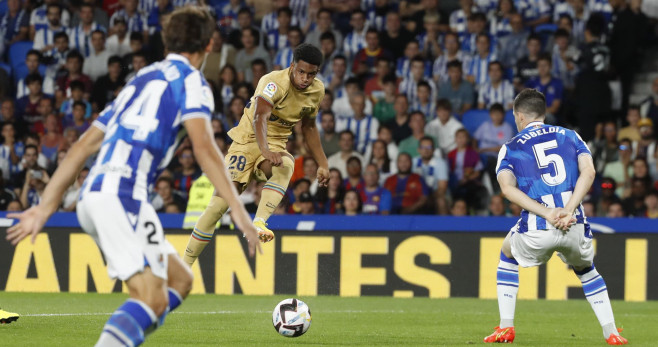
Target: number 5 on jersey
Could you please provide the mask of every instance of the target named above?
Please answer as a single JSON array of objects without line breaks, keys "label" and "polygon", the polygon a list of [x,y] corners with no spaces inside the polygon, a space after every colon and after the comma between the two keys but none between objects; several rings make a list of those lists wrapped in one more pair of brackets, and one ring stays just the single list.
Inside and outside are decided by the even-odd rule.
[{"label": "number 5 on jersey", "polygon": [[566,170],[563,159],[557,154],[546,154],[546,150],[554,149],[558,147],[556,139],[533,145],[533,149],[538,166],[542,169],[548,168],[552,163],[556,174],[546,173],[541,175],[542,180],[548,185],[555,186],[563,183],[566,179]]}]

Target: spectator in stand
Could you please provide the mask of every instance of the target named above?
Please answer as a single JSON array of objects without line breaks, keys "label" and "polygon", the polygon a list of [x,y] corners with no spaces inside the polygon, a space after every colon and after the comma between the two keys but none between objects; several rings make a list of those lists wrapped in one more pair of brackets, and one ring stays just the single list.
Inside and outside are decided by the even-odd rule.
[{"label": "spectator in stand", "polygon": [[69,127],[64,129],[64,144],[62,149],[66,151],[71,148],[71,147],[79,138],[81,134],[80,134],[78,130],[72,127]]},{"label": "spectator in stand", "polygon": [[301,212],[300,199],[301,195],[305,193],[310,193],[310,188],[311,182],[305,178],[298,179],[289,189],[286,196],[289,204],[287,212],[290,214],[295,214]]},{"label": "spectator in stand", "polygon": [[[0,170],[1,170],[5,181],[10,181],[16,173],[20,172],[21,169],[20,164],[24,151],[24,144],[16,134],[14,124],[8,122],[3,124],[1,133],[3,142],[0,148]],[[9,185],[13,187],[17,186],[13,184]]]},{"label": "spectator in stand", "polygon": [[245,81],[250,81],[254,78],[251,75],[251,62],[256,59],[260,58],[268,63],[268,70],[270,70],[271,59],[268,52],[263,47],[259,45],[259,34],[257,30],[253,28],[246,28],[242,30],[241,42],[242,41],[243,48],[238,51],[235,58],[236,65],[235,67],[238,72],[238,80],[242,82]]},{"label": "spectator in stand", "polygon": [[362,174],[363,169],[361,160],[357,157],[353,156],[353,157],[348,158],[346,165],[347,169],[347,178],[344,179],[343,184],[345,191],[356,190],[364,199],[363,191],[365,184]]},{"label": "spectator in stand", "polygon": [[20,117],[19,117],[28,127],[31,132],[43,132],[43,120],[38,111],[39,104],[41,99],[50,97],[51,96],[44,95],[42,91],[42,78],[39,74],[36,73],[26,76],[25,81],[29,91],[29,94],[24,96],[16,101],[15,107]]},{"label": "spectator in stand", "polygon": [[282,7],[277,10],[277,18],[278,26],[276,29],[272,29],[268,32],[266,32],[267,37],[267,41],[266,43],[271,55],[273,55],[278,51],[288,46],[289,44],[287,36],[291,27],[292,14],[292,10],[288,7]]},{"label": "spectator in stand", "polygon": [[431,89],[431,99],[435,99],[438,91],[436,85],[433,80],[424,78],[425,64],[424,59],[420,56],[416,56],[411,60],[410,71],[410,76],[403,79],[399,86],[399,92],[406,95],[408,99],[412,104],[418,100],[417,90],[418,82],[424,81],[430,85]]},{"label": "spectator in stand", "polygon": [[131,66],[130,72],[126,75],[125,80],[126,83],[129,83],[132,78],[136,76],[139,71],[140,70],[148,65],[147,55],[145,51],[138,51],[133,53],[131,58],[131,62],[130,66]]},{"label": "spectator in stand", "polygon": [[[270,30],[277,29],[279,25],[278,17],[278,10],[285,7],[291,7],[290,0],[275,0],[271,2],[272,6],[272,11],[264,15],[261,21],[261,32],[266,33],[270,31]],[[296,16],[292,16],[291,21],[291,25],[298,25],[298,19]]]},{"label": "spectator in stand", "polygon": [[[40,201],[46,186],[50,179],[50,177],[46,171],[42,169],[30,169],[25,171],[25,177],[23,186],[21,190],[20,199],[21,205],[27,208],[37,205]],[[28,146],[25,150],[32,149],[32,146]]]},{"label": "spectator in stand", "polygon": [[367,164],[364,174],[364,181],[365,185],[362,193],[363,197],[363,213],[368,214],[389,215],[391,211],[392,197],[390,192],[379,184],[379,171],[376,165],[372,164]]},{"label": "spectator in stand", "polygon": [[[617,136],[617,140],[621,140],[623,138],[627,138],[634,142],[639,141],[641,138],[638,122],[641,120],[640,109],[638,106],[630,106],[627,111],[626,120],[629,125],[620,129]],[[656,133],[656,130],[654,126],[654,133]],[[654,125],[656,124],[654,121]]]},{"label": "spectator in stand", "polygon": [[311,183],[309,190],[312,195],[316,195],[318,188],[318,182],[316,179],[317,175],[318,165],[314,158],[310,156],[303,156],[303,178],[308,179]]},{"label": "spectator in stand", "polygon": [[450,187],[453,197],[465,199],[470,206],[477,208],[481,203],[482,187],[480,182],[483,166],[478,153],[470,145],[471,140],[468,132],[464,129],[458,129],[455,134],[456,148],[447,154],[450,170]]},{"label": "spectator in stand", "polygon": [[85,118],[85,114],[88,104],[82,101],[74,101],[72,107],[72,116],[73,122],[69,125],[77,129],[81,133],[83,133],[89,128],[90,124]]},{"label": "spectator in stand", "polygon": [[379,121],[371,115],[365,113],[366,101],[365,95],[362,93],[356,93],[350,96],[350,102],[353,112],[353,116],[339,116],[336,123],[336,131],[340,132],[344,130],[348,130],[357,135],[356,139],[356,149],[359,153],[363,154],[372,141],[374,141],[377,137],[377,131],[379,127]]},{"label": "spectator in stand", "polygon": [[[35,146],[26,144],[23,151],[22,156],[18,165],[12,169],[11,185],[14,189],[16,195],[21,195],[21,188],[30,184],[29,179],[26,182],[26,178],[31,178],[27,175],[32,171],[45,172],[45,169],[38,164],[39,154],[38,148]],[[22,202],[23,207],[27,205]]]},{"label": "spectator in stand", "polygon": [[111,31],[113,34],[109,36],[106,45],[106,49],[113,55],[117,55],[121,57],[125,56],[131,52],[130,41],[130,36],[128,32],[127,24],[125,19],[121,17],[114,19],[113,23],[114,23]]},{"label": "spectator in stand", "polygon": [[244,99],[238,96],[234,96],[230,103],[228,110],[224,115],[221,120],[223,121],[225,129],[229,130],[233,128],[238,125],[242,116],[245,105]]},{"label": "spectator in stand", "polygon": [[646,208],[644,204],[645,195],[651,187],[646,184],[646,180],[638,177],[633,177],[630,182],[630,196],[622,200],[622,205],[624,206],[624,210],[627,212],[628,216],[641,217],[645,215]]},{"label": "spectator in stand", "polygon": [[[418,151],[420,140],[429,135],[425,134],[425,124],[426,126],[425,115],[421,112],[415,111],[410,114],[409,119],[409,126],[412,132],[410,136],[403,140],[399,144],[399,153],[407,153],[413,157],[418,156]],[[436,139],[430,136],[429,136],[434,142]]]},{"label": "spectator in stand", "polygon": [[137,7],[138,5],[138,0],[123,0],[123,9],[120,10],[114,13],[110,19],[110,26],[112,31],[114,31],[117,19],[122,17],[126,22],[128,32],[134,32],[139,33],[142,35],[144,42],[148,42],[148,21],[146,15],[138,11]]},{"label": "spectator in stand", "polygon": [[606,164],[602,174],[604,177],[608,177],[612,179],[616,182],[617,189],[616,193],[618,196],[622,196],[624,187],[629,180],[633,173],[631,164],[632,158],[632,144],[630,140],[625,138],[619,141],[618,160],[610,162]]},{"label": "spectator in stand", "polygon": [[326,111],[321,113],[321,127],[322,131],[321,140],[321,144],[326,156],[329,157],[336,153],[340,151],[339,136],[335,130],[335,117],[332,111]]},{"label": "spectator in stand", "polygon": [[[380,184],[383,184],[386,179],[397,172],[396,167],[393,163],[393,158],[396,158],[398,153],[397,149],[392,142],[387,145],[386,141],[382,139],[379,139],[373,142],[371,153],[368,157],[369,159],[369,164],[375,165],[378,169]],[[389,150],[391,146],[395,148],[394,157]],[[385,130],[388,128],[382,127],[380,128]],[[383,130],[379,132],[381,134]]]},{"label": "spectator in stand", "polygon": [[316,196],[316,201],[318,205],[317,212],[324,214],[337,214],[342,208],[342,202],[344,194],[342,175],[338,169],[332,167],[330,170],[330,178],[327,187],[319,187]]},{"label": "spectator in stand", "polygon": [[103,33],[105,39],[106,28],[94,21],[93,5],[88,3],[84,3],[80,5],[79,12],[79,24],[68,30],[68,33],[71,49],[75,49],[84,55],[85,58],[89,57],[97,50],[92,41],[93,37],[92,36],[95,31],[99,30]]},{"label": "spectator in stand", "polygon": [[299,208],[298,212],[296,209],[295,214],[307,215],[311,215],[315,213],[314,202],[312,195],[308,192],[304,192],[300,194],[299,199],[297,203],[297,205]]},{"label": "spectator in stand", "polygon": [[236,86],[237,80],[237,72],[233,66],[227,64],[220,70],[218,83],[215,86],[216,93],[219,93],[219,98],[215,98],[216,102],[216,110],[221,113],[224,113],[229,109],[231,100],[235,97],[234,91]]},{"label": "spectator in stand", "polygon": [[61,17],[62,9],[58,4],[52,3],[47,5],[47,25],[44,26],[36,31],[33,42],[33,49],[37,50],[43,53],[52,50],[54,47],[54,35],[59,32],[65,32],[66,28],[61,24]]},{"label": "spectator in stand", "polygon": [[[37,108],[38,117],[38,121],[35,125],[34,133],[42,137],[47,131],[45,128],[45,121],[49,115],[57,115],[54,112],[54,100],[51,98],[44,98],[46,97],[40,99]],[[57,119],[57,120],[59,124],[59,119]]]},{"label": "spectator in stand", "polygon": [[41,153],[47,158],[50,163],[56,163],[57,159],[57,154],[62,146],[64,138],[59,126],[59,121],[56,115],[52,114],[52,113],[45,117],[44,125],[45,129],[45,133],[40,140],[40,145]]},{"label": "spectator in stand", "polygon": [[644,217],[654,219],[658,218],[658,193],[655,189],[651,189],[645,197],[644,204],[646,208]]},{"label": "spectator in stand", "polygon": [[366,32],[368,29],[366,25],[366,14],[360,8],[351,13],[350,22],[351,31],[345,37],[343,44],[343,52],[348,59],[352,60],[355,55],[363,48],[366,46]]},{"label": "spectator in stand", "polygon": [[108,104],[114,100],[122,88],[124,83],[122,76],[123,67],[122,66],[123,60],[118,56],[110,56],[107,62],[107,74],[98,78],[94,84],[91,97],[92,106],[94,111],[98,112],[104,109]]},{"label": "spectator in stand", "polygon": [[346,92],[345,90],[347,81],[349,77],[347,70],[347,58],[343,55],[340,54],[333,57],[331,65],[331,75],[325,76],[325,83],[326,89],[330,90],[333,94],[336,99],[340,98],[345,97]]},{"label": "spectator in stand", "polygon": [[162,23],[163,17],[174,11],[174,7],[170,0],[158,0],[154,2],[157,4],[151,8],[150,11],[145,11],[145,14],[147,14],[147,23],[149,30],[149,34],[159,33],[162,29]]},{"label": "spectator in stand", "polygon": [[452,113],[460,115],[471,108],[474,102],[474,89],[472,84],[462,78],[462,62],[458,60],[454,60],[448,63],[448,73],[449,79],[441,84],[439,88],[438,99],[445,99],[450,101],[452,108]]},{"label": "spectator in stand", "polygon": [[89,76],[94,82],[100,77],[108,73],[108,63],[110,56],[110,52],[105,49],[105,32],[101,30],[94,30],[91,35],[91,40],[93,48],[93,53],[88,56],[84,63],[83,69],[83,73]]},{"label": "spectator in stand", "polygon": [[382,81],[383,86],[381,92],[373,93],[373,100],[375,104],[373,116],[379,120],[380,124],[384,124],[389,122],[395,118],[396,114],[395,105],[397,86],[396,87],[397,81],[395,77],[390,75],[384,77]]},{"label": "spectator in stand", "polygon": [[448,186],[448,167],[445,161],[442,157],[435,155],[435,140],[429,136],[425,136],[419,141],[418,150],[419,155],[413,159],[413,172],[420,175],[424,179],[426,184],[434,194],[433,198],[436,203],[436,213],[443,215],[447,214],[447,203],[445,198]]},{"label": "spectator in stand", "polygon": [[656,139],[653,133],[653,122],[648,118],[642,118],[638,123],[641,139],[637,142],[633,142],[633,156],[647,158],[649,165],[654,165],[656,161]]},{"label": "spectator in stand", "polygon": [[250,81],[251,85],[251,89],[254,90],[257,88],[259,80],[267,73],[267,64],[264,60],[260,59],[255,59],[251,64],[251,72],[252,80]]},{"label": "spectator in stand", "polygon": [[0,34],[2,34],[2,40],[4,40],[4,46],[9,47],[16,42],[27,40],[29,37],[29,15],[26,10],[22,8],[21,0],[7,0],[7,12],[0,20]]},{"label": "spectator in stand", "polygon": [[61,116],[63,126],[66,128],[73,125],[74,121],[73,112],[73,107],[75,102],[82,102],[86,107],[84,114],[83,112],[84,119],[89,119],[92,113],[91,104],[85,101],[84,96],[84,84],[79,81],[73,81],[70,88],[71,90],[71,97],[63,102],[60,108],[59,112]]},{"label": "spectator in stand", "polygon": [[[497,45],[497,50],[499,59],[503,64],[505,66],[511,67],[516,66],[519,60],[523,58],[526,44],[528,39],[529,33],[524,27],[521,15],[517,13],[512,13],[509,17],[509,23],[511,32],[503,37],[499,37]],[[501,1],[501,4],[505,2],[512,2],[509,0]]]},{"label": "spectator in stand", "polygon": [[[650,173],[649,165],[647,161],[644,157],[637,157],[632,161],[633,173],[631,180],[637,179],[641,179],[646,186],[650,188],[653,187],[653,180]],[[621,196],[625,197],[629,196],[631,192],[631,189],[626,188],[624,194]]]},{"label": "spectator in stand", "polygon": [[383,48],[392,55],[393,60],[397,59],[410,41],[414,40],[414,35],[403,27],[402,28],[400,15],[397,11],[389,10],[386,15],[384,30],[380,30],[380,38]]},{"label": "spectator in stand", "polygon": [[[206,62],[203,68],[204,77],[210,82],[211,82],[216,86],[220,85],[222,76],[223,69],[227,66],[230,66],[234,70],[236,50],[230,43],[226,42],[223,35],[219,29],[214,30],[212,40],[211,51],[207,53]],[[233,77],[233,83],[237,77],[237,73],[234,79]]]},{"label": "spectator in stand", "polygon": [[75,182],[65,191],[59,211],[64,212],[75,212],[77,205],[81,188],[90,170],[85,167],[80,172],[77,177]]},{"label": "spectator in stand", "polygon": [[481,124],[475,132],[473,136],[476,141],[476,150],[486,159],[484,163],[485,170],[488,174],[495,192],[500,191],[495,172],[498,154],[502,145],[509,141],[515,133],[510,124],[504,122],[505,111],[501,104],[495,103],[489,109],[490,120]]},{"label": "spectator in stand", "polygon": [[326,80],[326,77],[331,76],[333,72],[333,68],[332,64],[334,57],[338,56],[340,53],[337,47],[342,47],[338,45],[337,46],[334,34],[330,32],[325,32],[320,37],[320,49],[322,53],[324,58],[320,68],[319,74],[321,79]]},{"label": "spectator in stand", "polygon": [[407,153],[400,153],[397,159],[397,174],[391,176],[385,182],[384,187],[390,191],[393,199],[391,211],[392,214],[416,214],[424,212],[428,199],[431,193],[422,177],[412,172],[412,157]]},{"label": "spectator in stand", "polygon": [[353,156],[359,158],[363,163],[364,159],[359,152],[354,151],[354,136],[352,132],[348,130],[344,130],[339,133],[339,141],[340,151],[334,154],[328,158],[328,165],[330,168],[334,168],[338,170],[343,178],[348,175],[347,174],[346,160]]},{"label": "spectator in stand", "polygon": [[398,144],[407,137],[411,135],[411,129],[409,126],[409,115],[408,113],[409,105],[407,96],[403,94],[400,94],[395,97],[395,101],[393,106],[395,111],[395,118],[386,123],[385,126],[392,130],[393,135],[393,139],[396,144]]},{"label": "spectator in stand", "polygon": [[552,76],[552,65],[551,56],[548,54],[540,54],[537,63],[538,76],[529,80],[526,84],[526,87],[535,89],[541,92],[545,96],[547,105],[546,112],[546,123],[555,125],[558,118],[558,113],[561,107],[563,98],[563,86],[562,81]]},{"label": "spectator in stand", "polygon": [[47,168],[50,164],[47,158],[44,154],[40,152],[40,139],[39,135],[33,133],[29,133],[25,135],[24,141],[26,147],[31,145],[37,148],[38,153],[37,156],[37,164],[42,168]]},{"label": "spectator in stand", "polygon": [[435,116],[436,103],[436,99],[431,98],[431,88],[429,84],[424,81],[420,81],[417,85],[417,99],[412,105],[410,111],[416,111],[421,112],[426,118],[427,122],[431,121]]},{"label": "spectator in stand", "polygon": [[495,13],[491,18],[489,32],[496,37],[500,48],[500,39],[509,36],[514,30],[511,23],[513,15],[518,15],[521,28],[523,28],[522,18],[516,10],[513,0],[503,0],[497,2]]},{"label": "spectator in stand", "polygon": [[437,57],[442,54],[442,50],[439,41],[441,38],[442,33],[440,31],[441,29],[439,16],[432,14],[426,14],[423,19],[423,24],[424,32],[420,33],[416,38],[419,44],[419,48],[422,53],[429,61],[433,61]]},{"label": "spectator in stand", "polygon": [[56,83],[57,87],[57,92],[61,94],[55,96],[64,98],[69,96],[71,92],[70,89],[70,84],[74,81],[78,81],[82,83],[85,98],[88,99],[91,92],[93,84],[89,76],[82,73],[82,68],[84,59],[80,53],[74,50],[72,50],[67,56],[65,69],[67,74],[57,79]]},{"label": "spectator in stand", "polygon": [[8,210],[9,204],[13,201],[17,199],[16,195],[12,190],[7,188],[4,183],[4,177],[3,179],[4,174],[0,171],[0,211],[4,211]]},{"label": "spectator in stand", "polygon": [[468,204],[465,199],[459,198],[454,200],[450,211],[450,215],[454,217],[461,217],[468,216],[469,214],[469,208]]},{"label": "spectator in stand", "polygon": [[165,212],[165,207],[170,204],[174,204],[178,207],[180,211],[184,211],[187,204],[187,201],[174,190],[173,182],[172,178],[165,176],[160,176],[157,180],[155,186],[155,196],[152,198],[151,203],[156,211],[160,213]]},{"label": "spectator in stand", "polygon": [[69,37],[67,33],[63,31],[55,33],[54,38],[54,48],[49,51],[44,52],[43,57],[43,63],[47,66],[46,73],[46,78],[52,78],[53,75],[57,79],[63,72],[66,62],[66,58],[71,51],[69,47]]},{"label": "spectator in stand", "polygon": [[385,98],[384,85],[384,80],[388,77],[392,77],[391,70],[391,60],[384,58],[375,58],[374,67],[374,74],[367,81],[365,85],[364,91],[366,95],[373,103],[377,103],[377,100]]},{"label": "spectator in stand", "polygon": [[[255,25],[251,9],[247,7],[242,7],[238,12],[237,16],[237,20],[238,26],[230,30],[227,40],[229,44],[233,46],[237,50],[244,48],[241,41],[242,31],[244,29],[252,28],[255,29],[259,36],[259,42],[264,43],[264,37],[261,31],[260,27]],[[219,28],[217,29],[221,32],[224,32]],[[276,16],[276,13],[273,14]]]},{"label": "spectator in stand", "polygon": [[459,35],[465,35],[467,32],[467,19],[474,13],[479,11],[475,5],[473,0],[460,0],[459,3],[460,8],[454,11],[450,14],[449,21],[451,31],[456,33]]},{"label": "spectator in stand", "polygon": [[[26,13],[29,17],[29,40],[34,40],[35,35],[38,31],[47,27],[48,25],[48,6],[53,5],[61,5],[59,0],[44,0],[40,6],[36,8],[30,13]],[[63,26],[68,27],[70,23],[70,15],[68,11],[64,8],[60,6],[61,10],[61,22]],[[29,11],[27,6],[25,11]]]},{"label": "spectator in stand", "polygon": [[519,91],[524,87],[529,80],[538,76],[537,62],[541,51],[541,40],[539,36],[535,35],[530,35],[527,40],[526,49],[527,55],[517,61],[514,72],[514,85],[516,90]]},{"label": "spectator in stand", "polygon": [[488,72],[489,80],[480,86],[478,94],[478,108],[481,109],[489,108],[495,104],[499,104],[503,106],[505,110],[511,110],[514,100],[515,94],[513,85],[508,81],[503,79],[503,66],[499,61],[494,61],[489,63]]},{"label": "spectator in stand", "polygon": [[606,215],[607,218],[622,218],[626,217],[626,213],[621,202],[612,202],[608,207]]},{"label": "spectator in stand", "polygon": [[[651,119],[656,126],[658,126],[658,76],[652,82],[651,94],[640,104],[639,109],[640,113],[642,117]],[[658,133],[658,129],[654,129],[655,132]]]},{"label": "spectator in stand", "polygon": [[[82,4],[90,5],[92,9],[92,13],[93,21],[103,28],[109,28],[109,21],[108,12],[104,11],[100,6],[96,6],[95,0],[82,0]],[[82,21],[81,17],[82,15],[80,11],[76,11],[78,12],[74,12],[73,16],[70,22],[70,27],[75,27],[79,25]],[[66,25],[65,11],[63,14],[63,23]]]},{"label": "spectator in stand", "polygon": [[551,8],[545,0],[516,0],[516,6],[519,12],[523,15],[524,21],[525,26],[533,28],[539,25],[544,24],[550,22],[551,16]]},{"label": "spectator in stand", "polygon": [[611,93],[608,82],[609,54],[609,48],[600,42],[605,29],[605,21],[599,14],[591,16],[587,23],[585,31],[585,45],[578,61],[580,72],[577,77],[573,100],[578,100],[576,112],[580,136],[587,142],[594,137],[595,124],[608,117],[611,107]]},{"label": "spectator in stand", "polygon": [[497,217],[503,217],[507,216],[505,209],[505,206],[504,199],[501,194],[497,194],[490,197],[489,206],[488,216]]},{"label": "spectator in stand", "polygon": [[296,47],[302,42],[303,38],[303,33],[299,27],[291,27],[288,32],[287,36],[288,44],[286,47],[279,49],[274,58],[274,70],[279,70],[287,68],[291,65],[293,58],[293,52]]},{"label": "spectator in stand", "polygon": [[332,21],[332,12],[325,8],[321,8],[317,13],[317,18],[315,22],[315,27],[309,31],[306,35],[305,42],[312,44],[317,47],[321,46],[321,36],[326,33],[331,33],[333,36],[334,44],[338,47],[342,47],[342,37],[341,32],[333,28]]},{"label": "spectator in stand", "polygon": [[351,190],[352,191],[346,191],[345,195],[343,199],[343,214],[347,216],[354,216],[358,215],[362,212],[362,208],[363,204],[359,193],[355,191]]},{"label": "spectator in stand", "polygon": [[595,139],[588,144],[590,149],[597,172],[603,172],[607,164],[618,160],[618,154],[619,144],[617,141],[617,132],[616,123],[611,121],[597,124]]},{"label": "spectator in stand", "polygon": [[578,69],[575,63],[577,57],[579,53],[575,46],[570,43],[570,37],[568,32],[563,29],[558,29],[555,34],[554,39],[554,45],[552,49],[552,74],[554,76],[562,81],[565,89],[570,92],[574,90],[576,76],[578,73]]},{"label": "spectator in stand", "polygon": [[178,156],[178,161],[180,164],[180,169],[174,173],[173,182],[174,182],[173,189],[177,190],[186,199],[187,199],[191,187],[195,180],[199,178],[202,173],[196,164],[193,152],[191,148],[186,148],[181,150]]},{"label": "spectator in stand", "polygon": [[[29,50],[26,55],[25,62],[25,66],[27,69],[27,75],[39,74],[39,66],[42,56],[40,52],[36,50]],[[16,82],[16,99],[19,99],[29,94],[29,90],[27,85],[25,82],[25,77]],[[42,89],[45,94],[54,95],[55,89],[55,84],[53,80],[50,76],[46,75],[46,77],[42,81]]]},{"label": "spectator in stand", "polygon": [[470,65],[471,56],[460,49],[459,38],[456,33],[449,32],[444,35],[443,44],[445,47],[441,55],[438,56],[434,61],[432,69],[435,82],[439,83],[448,81],[449,77],[448,64],[455,61],[461,62],[461,69],[466,70]]},{"label": "spectator in stand", "polygon": [[[404,49],[403,55],[396,60],[396,66],[395,73],[398,78],[403,79],[411,77],[411,61],[416,57],[420,55],[420,47],[417,41],[413,40],[413,41],[408,42]],[[429,77],[431,74],[431,70],[427,69],[424,73],[424,77]],[[425,62],[426,66],[429,65],[428,62]]]},{"label": "spectator in stand", "polygon": [[451,113],[452,106],[448,100],[442,99],[437,102],[436,113],[437,117],[426,125],[425,132],[428,135],[433,137],[438,140],[438,147],[444,156],[456,147],[455,138],[456,131],[463,128],[463,126]]},{"label": "spectator in stand", "polygon": [[466,71],[466,79],[470,82],[474,84],[477,89],[488,81],[488,69],[491,62],[496,61],[496,54],[491,52],[490,37],[486,34],[478,34],[476,43],[477,51],[471,60],[467,70]]},{"label": "spectator in stand", "polygon": [[484,13],[477,12],[470,15],[467,22],[467,33],[464,35],[460,35],[461,45],[463,51],[471,55],[478,55],[477,42],[479,35],[486,35],[489,39],[489,50],[493,50],[495,47],[495,37],[490,36],[487,32],[487,19]]}]

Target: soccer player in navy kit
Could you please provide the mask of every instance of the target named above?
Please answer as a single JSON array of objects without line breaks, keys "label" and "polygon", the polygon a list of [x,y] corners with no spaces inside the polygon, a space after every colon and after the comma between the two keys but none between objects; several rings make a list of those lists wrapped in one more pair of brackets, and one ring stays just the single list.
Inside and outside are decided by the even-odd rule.
[{"label": "soccer player in navy kit", "polygon": [[513,319],[519,282],[518,265],[525,267],[537,266],[547,262],[556,250],[561,259],[571,267],[582,283],[586,298],[590,303],[602,327],[604,336],[608,344],[615,345],[625,344],[629,342],[618,334],[605,282],[593,265],[594,251],[592,244],[592,234],[581,204],[594,179],[595,171],[591,154],[587,146],[576,132],[561,127],[544,124],[547,103],[543,94],[533,89],[525,89],[514,100],[514,116],[519,133],[501,148],[498,157],[496,172],[503,194],[512,202],[523,208],[520,219],[505,238],[501,251],[497,274],[497,287],[500,316],[500,324],[492,334],[484,338],[484,342],[513,342],[515,335]]}]

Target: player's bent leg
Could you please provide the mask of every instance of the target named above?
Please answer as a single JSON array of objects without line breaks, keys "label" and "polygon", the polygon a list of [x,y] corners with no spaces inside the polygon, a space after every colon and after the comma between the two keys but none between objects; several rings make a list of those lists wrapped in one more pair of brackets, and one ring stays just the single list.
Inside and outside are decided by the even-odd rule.
[{"label": "player's bent leg", "polygon": [[193,280],[193,275],[189,267],[175,254],[169,254],[168,273],[168,312],[175,310],[189,294],[192,288]]},{"label": "player's bent leg", "polygon": [[282,164],[279,166],[273,166],[267,161],[262,162],[259,168],[267,174],[271,169],[271,175],[262,190],[261,197],[255,217],[254,221],[254,225],[257,229],[262,242],[270,242],[274,237],[274,233],[267,228],[266,220],[272,215],[284,196],[293,173],[294,169],[294,159],[286,153],[282,153]]},{"label": "player's bent leg", "polygon": [[130,298],[115,311],[106,323],[96,346],[100,347],[117,346],[137,346],[144,342],[145,338],[163,322],[158,317],[163,317],[167,310],[168,304],[168,297],[166,289],[166,281],[162,278],[155,276],[147,266],[143,272],[134,275],[126,281],[129,291]]},{"label": "player's bent leg", "polygon": [[[206,208],[199,218],[192,232],[182,260],[190,266],[194,263],[210,241],[211,241],[218,221],[219,221],[229,208],[228,203],[215,192]],[[239,193],[241,192],[243,184],[234,182]]]},{"label": "player's bent leg", "polygon": [[586,267],[573,267],[574,272],[581,281],[585,295],[602,327],[604,337],[609,344],[616,345],[628,344],[627,340],[620,336],[615,324],[614,316],[611,306],[605,281],[593,265]]}]

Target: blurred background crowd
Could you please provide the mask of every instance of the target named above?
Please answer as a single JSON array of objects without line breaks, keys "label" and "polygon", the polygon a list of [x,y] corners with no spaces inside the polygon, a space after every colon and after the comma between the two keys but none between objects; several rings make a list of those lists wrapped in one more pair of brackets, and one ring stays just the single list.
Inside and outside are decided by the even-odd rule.
[{"label": "blurred background crowd", "polygon": [[[658,165],[656,143],[658,124],[658,60],[657,39],[658,0],[645,0],[167,0],[0,0],[0,117],[2,121],[0,155],[0,209],[17,211],[37,204],[47,182],[68,149],[139,70],[165,56],[160,32],[165,16],[179,6],[207,6],[215,16],[217,25],[212,46],[202,69],[214,92],[215,106],[212,124],[218,146],[225,153],[232,140],[225,134],[238,123],[259,79],[269,71],[288,68],[294,48],[304,41],[319,46],[325,57],[318,76],[327,90],[316,120],[332,174],[328,188],[316,186],[317,164],[308,154],[299,128],[288,141],[288,151],[296,157],[295,173],[277,214],[418,214],[511,216],[520,214],[520,208],[502,198],[494,174],[498,149],[517,133],[511,110],[514,97],[522,88],[536,88],[547,97],[547,122],[576,129],[591,149],[599,177],[583,203],[588,216],[658,218]],[[187,141],[179,149],[170,167],[157,180],[151,199],[158,212],[184,213],[192,183],[202,175]],[[88,172],[86,168],[66,193],[61,211],[74,211],[80,187]],[[255,211],[262,186],[255,183],[241,196],[248,208]]]}]

